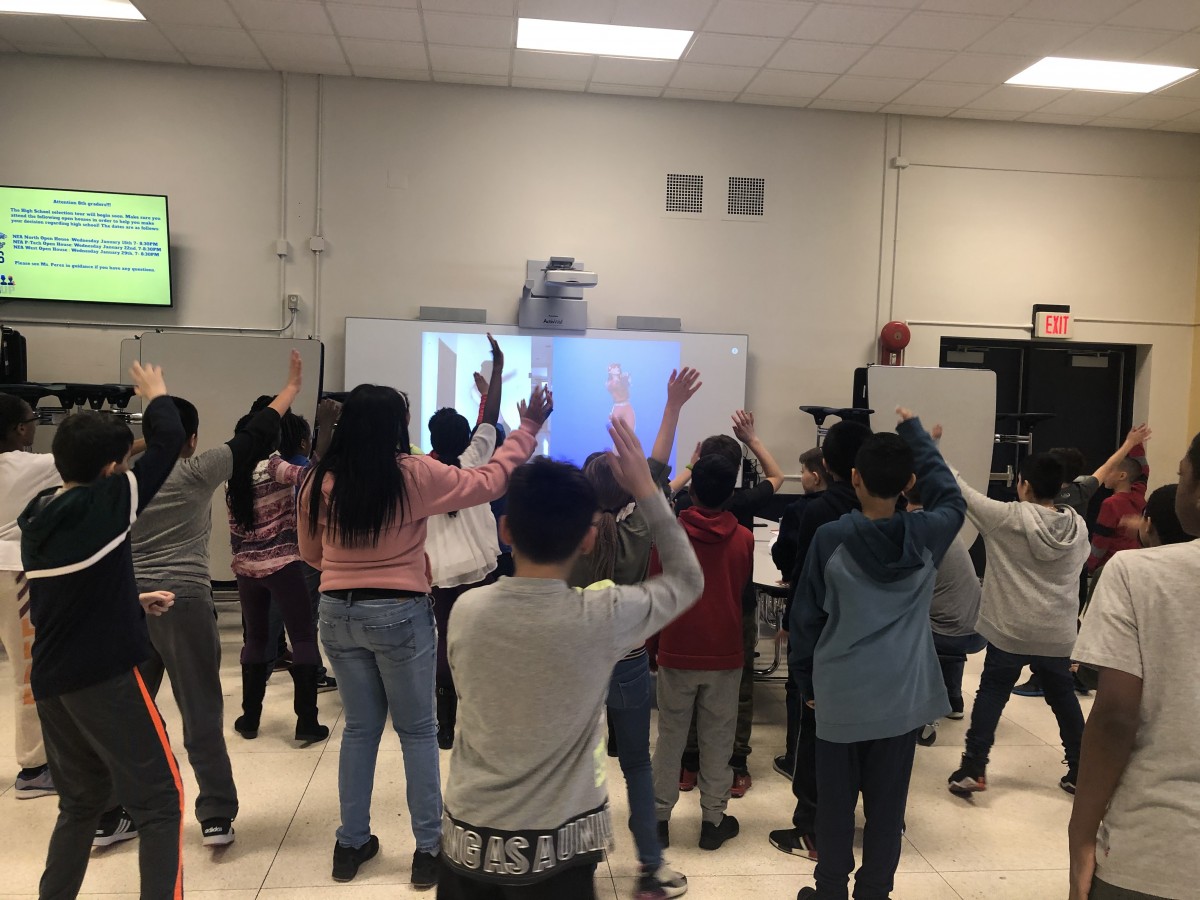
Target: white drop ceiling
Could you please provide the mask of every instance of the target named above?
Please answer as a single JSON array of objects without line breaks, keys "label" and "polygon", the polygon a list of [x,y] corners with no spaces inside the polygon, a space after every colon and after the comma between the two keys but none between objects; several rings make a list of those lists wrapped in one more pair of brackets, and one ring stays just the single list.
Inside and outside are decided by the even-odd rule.
[{"label": "white drop ceiling", "polygon": [[[122,22],[48,16],[0,15],[0,52],[123,59],[281,71],[874,112],[1200,132],[1200,75],[1146,96],[1008,86],[1004,81],[1045,55],[1151,62],[1200,68],[1200,0],[666,0],[142,0],[132,0],[148,21]],[[517,16],[687,29],[697,32],[680,62],[665,62],[533,52],[514,49]]]}]

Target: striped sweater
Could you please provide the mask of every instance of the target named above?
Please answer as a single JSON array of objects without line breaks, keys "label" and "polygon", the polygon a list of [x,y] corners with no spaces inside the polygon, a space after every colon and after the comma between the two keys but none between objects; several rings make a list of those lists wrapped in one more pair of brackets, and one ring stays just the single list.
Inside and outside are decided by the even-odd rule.
[{"label": "striped sweater", "polygon": [[229,520],[233,557],[231,568],[237,576],[256,578],[266,577],[301,559],[297,542],[296,505],[296,490],[303,478],[306,469],[288,463],[277,454],[256,465],[252,478],[254,494],[254,528],[245,530],[230,515]]}]

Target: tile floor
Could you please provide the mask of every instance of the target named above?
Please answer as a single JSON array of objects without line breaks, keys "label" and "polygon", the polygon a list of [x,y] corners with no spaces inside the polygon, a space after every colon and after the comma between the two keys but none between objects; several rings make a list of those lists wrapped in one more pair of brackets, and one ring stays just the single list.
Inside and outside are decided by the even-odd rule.
[{"label": "tile floor", "polygon": [[[188,896],[210,900],[285,900],[292,897],[385,900],[414,893],[407,883],[413,843],[404,803],[404,776],[398,740],[386,734],[378,765],[373,826],[384,848],[351,885],[336,885],[329,877],[333,835],[337,820],[337,753],[341,735],[340,704],[336,692],[319,696],[323,720],[335,730],[327,744],[301,749],[292,741],[290,678],[277,676],[269,687],[262,729],[256,741],[241,740],[230,728],[241,695],[237,663],[240,635],[236,606],[221,604],[228,739],[242,802],[235,845],[217,853],[202,847],[195,821],[188,823],[185,861]],[[1055,720],[1041,699],[1012,698],[998,732],[987,792],[968,802],[947,793],[944,779],[957,765],[966,723],[943,721],[936,746],[918,749],[910,796],[906,838],[894,892],[896,900],[1056,900],[1066,895],[1066,829],[1072,799],[1056,786],[1064,771]],[[767,831],[789,825],[792,802],[788,783],[771,769],[771,757],[783,748],[783,685],[767,683],[758,685],[751,792],[729,809],[741,820],[742,834],[715,854],[698,850],[699,814],[697,793],[683,795],[672,824],[671,864],[688,876],[693,900],[737,900],[741,898],[792,898],[800,887],[811,883],[812,863],[779,853],[767,843]],[[0,900],[35,897],[46,845],[56,812],[53,799],[18,801],[12,797],[10,775],[17,771],[12,752],[11,683],[5,662],[0,698],[0,839],[4,861]],[[93,854],[82,896],[119,900],[138,897],[136,842]],[[628,832],[618,827],[616,852],[598,869],[597,894],[606,900],[631,896],[637,864]],[[615,759],[608,765],[615,823],[627,821],[623,781]],[[178,714],[168,691],[160,704],[178,748],[181,742]],[[981,655],[971,658],[964,687],[970,696],[977,684]],[[190,769],[180,760],[189,797],[196,791]],[[450,757],[443,753],[443,776]]]}]

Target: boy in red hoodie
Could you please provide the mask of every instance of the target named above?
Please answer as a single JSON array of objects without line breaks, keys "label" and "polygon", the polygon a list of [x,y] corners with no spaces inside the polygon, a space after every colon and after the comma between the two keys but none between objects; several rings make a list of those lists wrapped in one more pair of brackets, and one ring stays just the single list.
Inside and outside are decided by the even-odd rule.
[{"label": "boy in red hoodie", "polygon": [[1101,504],[1091,542],[1091,552],[1087,565],[1088,574],[1094,573],[1116,553],[1122,550],[1139,548],[1138,536],[1125,533],[1121,526],[1122,519],[1129,516],[1140,516],[1145,508],[1149,469],[1144,446],[1138,443],[1123,460],[1114,467],[1104,480],[1103,485],[1114,493]]},{"label": "boy in red hoodie", "polygon": [[679,516],[704,573],[704,592],[695,605],[661,631],[658,643],[658,736],[653,763],[659,835],[664,847],[669,846],[669,820],[679,795],[678,762],[686,744],[692,713],[696,711],[700,756],[699,780],[703,821],[699,847],[714,851],[739,832],[738,820],[725,814],[733,776],[729,760],[735,737],[741,671],[743,664],[741,595],[752,573],[754,541],[751,532],[739,524],[733,513],[720,509],[734,492],[738,467],[722,455],[712,454],[700,458],[693,467],[691,492],[694,504]]}]

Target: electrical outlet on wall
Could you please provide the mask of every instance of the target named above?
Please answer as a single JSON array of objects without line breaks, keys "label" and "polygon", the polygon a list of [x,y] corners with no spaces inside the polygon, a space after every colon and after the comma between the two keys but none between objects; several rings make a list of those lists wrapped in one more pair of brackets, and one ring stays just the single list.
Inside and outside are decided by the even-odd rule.
[{"label": "electrical outlet on wall", "polygon": [[288,294],[286,297],[286,301],[287,309],[293,312],[297,311],[300,303],[300,296],[297,294]]}]

